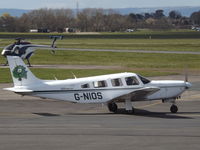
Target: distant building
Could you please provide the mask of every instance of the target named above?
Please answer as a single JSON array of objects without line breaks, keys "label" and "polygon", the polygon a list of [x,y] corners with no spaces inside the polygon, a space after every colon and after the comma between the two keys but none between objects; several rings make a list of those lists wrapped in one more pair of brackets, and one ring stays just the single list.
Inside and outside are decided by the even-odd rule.
[{"label": "distant building", "polygon": [[125,33],[126,32],[134,32],[134,29],[126,29]]},{"label": "distant building", "polygon": [[76,32],[76,30],[72,28],[65,28],[65,32],[72,33],[72,32]]},{"label": "distant building", "polygon": [[33,33],[38,33],[38,30],[36,29],[30,29],[30,32]]},{"label": "distant building", "polygon": [[49,33],[50,31],[49,30],[44,28],[45,29],[40,28],[42,29],[30,29],[30,32],[33,33]]}]

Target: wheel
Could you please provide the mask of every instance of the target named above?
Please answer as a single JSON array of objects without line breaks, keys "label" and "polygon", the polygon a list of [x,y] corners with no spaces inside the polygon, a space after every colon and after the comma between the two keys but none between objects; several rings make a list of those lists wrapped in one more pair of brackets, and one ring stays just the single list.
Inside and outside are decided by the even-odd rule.
[{"label": "wheel", "polygon": [[175,105],[172,105],[170,109],[171,113],[177,113],[178,109],[179,108]]},{"label": "wheel", "polygon": [[116,113],[118,109],[118,108],[117,104],[113,103],[109,103],[108,106],[109,111]]}]

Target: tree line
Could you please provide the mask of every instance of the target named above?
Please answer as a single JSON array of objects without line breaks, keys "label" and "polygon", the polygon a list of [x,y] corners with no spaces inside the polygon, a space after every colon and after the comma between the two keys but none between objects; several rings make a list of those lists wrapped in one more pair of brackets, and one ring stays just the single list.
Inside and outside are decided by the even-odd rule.
[{"label": "tree line", "polygon": [[21,17],[14,17],[8,14],[3,14],[0,18],[0,32],[28,32],[32,29],[47,29],[53,32],[63,32],[65,28],[72,28],[82,32],[107,32],[124,31],[127,29],[148,28],[149,29],[170,29],[191,28],[192,25],[199,26],[200,24],[200,11],[192,13],[190,17],[182,16],[180,12],[174,10],[174,11],[169,12],[168,16],[165,16],[163,10],[157,10],[152,13],[145,13],[141,14],[131,13],[127,15],[123,15],[113,10],[97,9],[84,9],[79,12],[75,12],[70,9],[37,9],[39,10],[34,10],[28,13],[24,13]]}]

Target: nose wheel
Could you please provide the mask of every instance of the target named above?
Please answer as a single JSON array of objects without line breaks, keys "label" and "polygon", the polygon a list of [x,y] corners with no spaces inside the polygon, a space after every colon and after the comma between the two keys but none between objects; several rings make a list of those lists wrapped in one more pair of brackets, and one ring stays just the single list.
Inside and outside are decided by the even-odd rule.
[{"label": "nose wheel", "polygon": [[178,107],[177,106],[173,104],[170,109],[171,113],[177,113],[178,111]]}]

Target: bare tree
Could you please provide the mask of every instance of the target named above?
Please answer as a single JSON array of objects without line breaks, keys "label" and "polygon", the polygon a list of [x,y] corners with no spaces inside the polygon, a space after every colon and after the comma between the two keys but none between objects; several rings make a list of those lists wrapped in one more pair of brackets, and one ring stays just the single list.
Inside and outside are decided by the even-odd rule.
[{"label": "bare tree", "polygon": [[180,12],[173,10],[174,11],[170,11],[169,14],[169,18],[172,19],[180,19],[182,16]]},{"label": "bare tree", "polygon": [[80,30],[85,32],[89,31],[89,30],[91,26],[91,19],[93,15],[93,9],[85,9],[81,12],[79,12],[79,14],[77,16],[77,26]]},{"label": "bare tree", "polygon": [[6,13],[4,14],[0,17],[0,29],[1,31],[10,32],[14,32],[15,31],[16,19],[15,17],[10,16],[10,14]]},{"label": "bare tree", "polygon": [[105,26],[106,26],[104,18],[105,16],[105,11],[102,9],[96,9],[94,12],[94,13],[91,19],[92,25],[92,31],[98,32],[103,31],[105,31]]},{"label": "bare tree", "polygon": [[165,16],[164,13],[164,11],[160,9],[161,10],[156,10],[154,14],[154,18],[156,19],[160,19]]},{"label": "bare tree", "polygon": [[200,12],[195,12],[189,17],[183,17],[179,12],[174,10],[170,12],[168,17],[165,16],[163,10],[157,10],[153,13],[136,14],[132,13],[128,15],[123,15],[111,9],[84,9],[75,14],[75,11],[70,9],[50,9],[44,8],[42,9],[34,10],[28,13],[24,14],[20,17],[13,17],[8,14],[5,14],[0,17],[0,31],[4,31],[11,32],[15,31],[22,32],[27,32],[31,29],[38,29],[42,28],[45,29],[49,29],[53,32],[55,31],[59,32],[63,32],[65,28],[75,28],[81,31],[86,32],[90,31],[99,32],[124,31],[128,28],[141,28],[162,29],[181,28],[188,28],[190,24],[200,25]]},{"label": "bare tree", "polygon": [[199,12],[195,12],[191,14],[190,18],[191,20],[194,25],[200,25],[200,10]]}]

